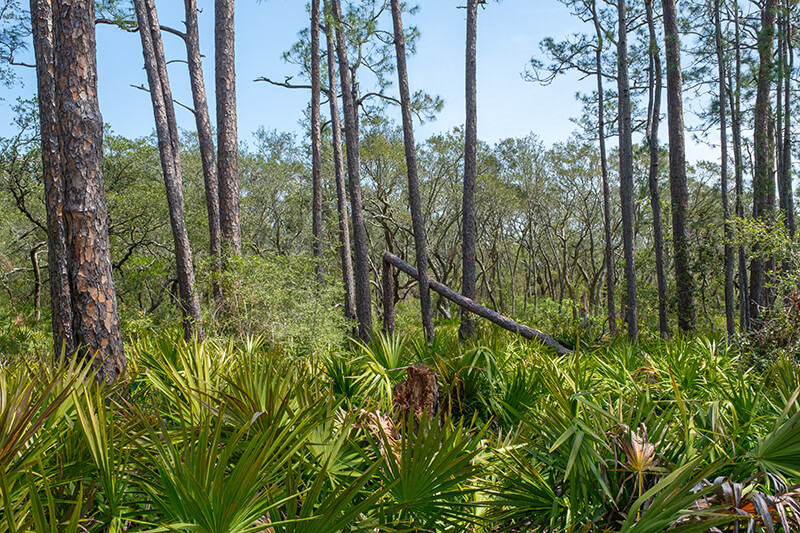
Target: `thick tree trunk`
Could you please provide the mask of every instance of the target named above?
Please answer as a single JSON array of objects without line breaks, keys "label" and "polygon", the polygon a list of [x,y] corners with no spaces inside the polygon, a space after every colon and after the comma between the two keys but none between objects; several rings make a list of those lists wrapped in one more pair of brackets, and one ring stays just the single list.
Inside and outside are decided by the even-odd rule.
[{"label": "thick tree trunk", "polygon": [[[430,289],[442,295],[449,300],[477,315],[487,319],[505,329],[519,334],[525,338],[537,341],[555,350],[558,355],[568,355],[573,352],[566,348],[553,338],[539,331],[519,323],[470,299],[437,281],[430,278],[429,283]],[[416,268],[402,260],[393,254],[387,252],[383,255],[385,261],[414,279],[419,279],[419,274]]]},{"label": "thick tree trunk", "polygon": [[176,120],[159,25],[154,0],[134,0],[148,81],[155,119],[162,168],[173,236],[181,307],[184,323],[184,337],[188,340],[196,335],[203,337],[202,320],[199,302],[195,287],[195,280],[191,249],[185,219],[179,140]]},{"label": "thick tree trunk", "polygon": [[786,219],[787,227],[791,236],[795,236],[796,226],[795,221],[792,179],[792,152],[791,129],[791,87],[794,62],[792,42],[793,27],[790,21],[792,6],[791,2],[787,0],[785,8],[786,12],[784,23],[784,51],[785,55],[784,96],[784,103],[786,110],[784,114],[783,141],[783,183],[786,199]]},{"label": "thick tree trunk", "polygon": [[626,294],[626,319],[629,338],[633,341],[638,340],[637,296],[636,291],[634,210],[632,138],[629,79],[628,68],[626,0],[618,0],[618,21],[619,27],[617,43],[618,59],[618,101],[620,192],[623,232],[623,241],[625,260]]},{"label": "thick tree trunk", "polygon": [[602,54],[604,35],[594,1],[592,7],[593,22],[595,27],[597,41],[596,56],[598,103],[598,133],[601,163],[601,168],[603,191],[603,213],[605,248],[604,255],[606,266],[606,293],[607,317],[609,325],[609,330],[612,336],[617,336],[617,326],[615,302],[615,277],[611,215],[611,200],[608,171],[605,129],[605,107],[603,80],[603,63]]},{"label": "thick tree trunk", "polygon": [[234,0],[215,0],[215,70],[216,92],[217,136],[220,223],[223,255],[238,255],[241,251],[240,200],[240,192],[238,174],[238,145],[234,49],[235,36],[234,25]]},{"label": "thick tree trunk", "polygon": [[718,66],[719,86],[720,145],[721,155],[721,188],[725,233],[725,286],[724,290],[725,298],[726,327],[728,336],[732,336],[735,332],[733,280],[734,274],[734,261],[732,241],[731,215],[728,194],[728,156],[727,133],[725,57],[722,38],[721,21],[721,9],[720,0],[715,0],[715,37]]},{"label": "thick tree trunk", "polygon": [[194,111],[203,170],[209,229],[210,254],[213,262],[213,292],[218,308],[223,305],[219,277],[222,271],[219,190],[216,155],[202,66],[202,55],[200,51],[196,0],[185,0],[186,33],[183,38],[187,49],[187,56]]},{"label": "thick tree trunk", "polygon": [[48,251],[48,266],[50,285],[54,352],[57,357],[63,352],[68,355],[74,352],[75,346],[72,329],[72,312],[68,264],[68,252],[66,242],[66,230],[63,212],[64,202],[64,179],[61,172],[58,116],[56,104],[54,15],[53,10],[53,0],[31,0],[32,35],[36,61],[41,132],[43,174],[47,217]]},{"label": "thick tree trunk", "polygon": [[72,331],[78,356],[91,360],[98,380],[110,382],[121,376],[125,370],[125,359],[113,280],[108,227],[108,217],[103,178],[103,123],[97,99],[97,79],[94,4],[92,0],[56,0],[55,29],[55,59],[56,107],[59,113],[60,161],[65,190],[63,212],[65,227],[72,310]]},{"label": "thick tree trunk", "polygon": [[311,109],[312,178],[312,233],[313,237],[312,250],[316,259],[315,272],[319,283],[323,282],[322,263],[324,253],[322,243],[322,186],[321,175],[322,171],[321,114],[320,106],[321,94],[320,51],[320,0],[312,0],[311,5],[311,82],[312,86]]},{"label": "thick tree trunk", "polygon": [[[476,231],[475,208],[475,192],[477,173],[477,92],[476,69],[477,25],[477,10],[481,0],[467,0],[465,97],[466,97],[465,145],[463,194],[462,203],[462,294],[466,297],[474,300],[476,296],[476,251],[475,247]],[[461,307],[461,323],[458,336],[462,339],[470,337],[474,334],[474,323],[467,308]]]},{"label": "thick tree trunk", "polygon": [[372,315],[370,289],[370,277],[367,236],[363,212],[360,172],[360,152],[357,110],[357,104],[351,84],[349,62],[347,55],[346,38],[342,26],[343,20],[341,10],[340,0],[330,0],[336,28],[337,52],[342,89],[347,149],[347,161],[353,228],[355,259],[355,295],[359,337],[364,341],[368,341],[371,337]]},{"label": "thick tree trunk", "polygon": [[[775,30],[775,18],[776,0],[766,0],[762,9],[761,18],[762,25],[758,40],[759,62],[755,110],[754,135],[755,167],[753,181],[753,218],[770,222],[774,214],[775,200],[774,151],[774,126],[770,102],[773,67],[773,42]],[[751,263],[750,293],[751,303],[750,317],[752,321],[759,317],[760,309],[768,304],[768,296],[765,287],[766,269],[765,260],[757,256]]]},{"label": "thick tree trunk", "polygon": [[[344,298],[344,312],[347,319],[356,320],[354,288],[354,279],[350,241],[350,232],[347,208],[347,196],[345,180],[344,157],[342,151],[341,125],[338,104],[335,53],[331,26],[326,26],[326,34],[328,62],[329,104],[331,119],[332,139],[335,179],[337,194],[337,205],[340,246],[340,257],[342,265],[343,286],[345,291]],[[330,10],[326,1],[326,13]]]},{"label": "thick tree trunk", "polygon": [[688,203],[688,189],[685,165],[685,147],[682,99],[682,76],[680,60],[680,44],[675,0],[662,0],[667,71],[668,130],[669,140],[670,186],[673,225],[674,263],[678,301],[678,326],[682,332],[686,333],[694,330],[696,317],[693,277],[690,266],[690,259],[691,246],[687,221]]},{"label": "thick tree trunk", "polygon": [[408,181],[409,204],[411,213],[415,244],[417,268],[420,273],[419,286],[422,323],[428,342],[433,342],[434,336],[434,328],[430,292],[428,284],[428,261],[426,239],[420,196],[417,167],[417,158],[411,106],[411,98],[408,80],[404,35],[401,14],[400,0],[391,0],[391,4],[397,62],[397,66],[402,113],[404,141]]},{"label": "thick tree trunk", "polygon": [[652,0],[645,0],[646,15],[650,40],[649,57],[650,68],[649,73],[649,99],[648,110],[647,139],[650,155],[650,160],[648,180],[653,220],[653,236],[654,240],[658,299],[659,330],[662,337],[667,339],[670,334],[668,316],[667,276],[664,255],[664,241],[663,237],[661,204],[658,180],[659,162],[659,148],[658,133],[660,122],[660,108],[663,84],[661,59],[656,34]]}]

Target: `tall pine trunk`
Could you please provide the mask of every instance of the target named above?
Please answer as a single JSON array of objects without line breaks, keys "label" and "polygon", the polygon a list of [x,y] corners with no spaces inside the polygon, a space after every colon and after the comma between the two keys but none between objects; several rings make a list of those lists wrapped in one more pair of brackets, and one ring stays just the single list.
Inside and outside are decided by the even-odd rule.
[{"label": "tall pine trunk", "polygon": [[728,156],[727,131],[725,58],[722,35],[721,22],[721,9],[720,0],[715,0],[715,38],[718,67],[719,87],[720,148],[721,154],[721,188],[725,233],[725,284],[724,291],[727,335],[731,336],[735,333],[734,302],[733,280],[734,276],[734,259],[732,243],[732,230],[730,221],[731,217],[728,194]]},{"label": "tall pine trunk", "polygon": [[420,196],[417,167],[417,156],[414,135],[410,93],[406,61],[406,53],[400,3],[400,0],[391,0],[391,4],[397,62],[397,68],[401,101],[405,153],[407,168],[409,200],[415,243],[417,269],[419,273],[419,284],[421,313],[423,326],[428,342],[433,342],[434,336],[434,328],[428,274],[428,263],[426,239]]},{"label": "tall pine trunk", "polygon": [[321,119],[321,84],[320,61],[320,0],[311,0],[311,82],[312,86],[311,109],[312,176],[312,233],[313,237],[312,250],[316,260],[315,270],[318,282],[322,283],[323,279],[322,268],[322,261],[324,253],[322,243],[322,185],[321,176],[322,172]]},{"label": "tall pine trunk", "polygon": [[[345,178],[344,158],[342,150],[342,142],[341,125],[338,104],[338,90],[336,76],[335,48],[330,24],[326,24],[326,37],[328,64],[329,107],[331,116],[332,144],[334,159],[334,169],[337,194],[337,205],[340,247],[340,258],[342,265],[343,286],[345,291],[344,298],[344,315],[349,320],[356,320],[354,286],[354,278],[351,252],[349,223],[347,209],[347,196]],[[326,13],[330,12],[330,4],[326,2]]]},{"label": "tall pine trunk", "polygon": [[217,137],[220,222],[223,255],[238,255],[241,251],[240,200],[240,192],[238,174],[238,143],[235,72],[235,57],[234,0],[215,0],[215,70],[216,92]]},{"label": "tall pine trunk", "polygon": [[68,267],[65,223],[63,214],[64,194],[64,180],[61,172],[58,116],[56,104],[54,23],[53,14],[53,0],[31,0],[30,9],[32,20],[32,37],[36,60],[42,153],[42,159],[47,219],[48,251],[48,265],[50,285],[54,354],[58,356],[63,352],[70,355],[75,349],[72,327],[72,313]]},{"label": "tall pine trunk", "polygon": [[220,288],[219,277],[222,271],[221,254],[221,239],[219,189],[216,154],[202,67],[202,55],[200,51],[196,0],[185,0],[186,32],[183,37],[187,50],[187,57],[196,126],[202,163],[209,230],[210,253],[213,265],[213,293],[218,307],[222,306],[222,293]]},{"label": "tall pine trunk", "polygon": [[159,25],[154,0],[134,0],[146,70],[155,119],[162,170],[165,185],[175,252],[180,303],[184,324],[184,337],[188,340],[194,335],[203,336],[202,321],[198,297],[195,288],[195,280],[191,249],[185,220],[179,140],[176,120]]},{"label": "tall pine trunk", "polygon": [[[766,0],[761,13],[761,28],[758,39],[759,67],[758,71],[754,126],[754,148],[755,154],[753,184],[753,218],[770,223],[774,215],[775,200],[774,151],[775,146],[773,118],[771,108],[771,93],[773,66],[773,42],[775,30],[776,0]],[[751,320],[757,320],[761,309],[770,302],[765,285],[767,264],[771,262],[758,255],[751,262],[750,295],[751,307],[750,312]]]},{"label": "tall pine trunk", "polygon": [[[476,232],[475,205],[475,192],[477,173],[477,92],[476,69],[477,25],[477,10],[481,0],[467,0],[465,92],[466,102],[464,171],[462,209],[462,294],[469,299],[476,300],[476,250],[475,246]],[[474,334],[475,327],[474,320],[466,309],[461,308],[461,323],[458,336],[462,339],[470,337]]]},{"label": "tall pine trunk", "polygon": [[694,281],[690,266],[691,260],[690,256],[691,248],[687,221],[688,203],[688,187],[686,175],[684,125],[682,99],[682,76],[680,58],[680,43],[675,0],[662,0],[667,73],[667,87],[670,178],[670,192],[672,209],[674,260],[678,304],[677,311],[679,329],[685,333],[692,331],[695,326],[696,314],[694,292]]},{"label": "tall pine trunk", "polygon": [[596,56],[596,71],[598,98],[598,133],[601,167],[603,194],[603,209],[604,239],[605,243],[604,256],[606,267],[606,279],[607,317],[611,336],[617,336],[617,326],[615,300],[615,273],[613,247],[613,240],[611,216],[611,198],[609,182],[605,127],[605,96],[603,84],[603,62],[602,53],[605,34],[601,27],[596,7],[596,2],[592,2],[592,17],[595,28],[597,41]]},{"label": "tall pine trunk", "polygon": [[346,37],[344,31],[340,0],[331,0],[332,14],[335,22],[336,44],[342,90],[345,123],[346,149],[353,228],[355,259],[355,295],[359,337],[365,342],[371,339],[372,316],[369,263],[366,227],[364,219],[360,175],[360,152],[357,109],[357,103],[351,83],[349,61],[347,55]]},{"label": "tall pine trunk", "polygon": [[623,242],[625,261],[626,295],[626,308],[625,317],[627,324],[629,338],[634,342],[638,339],[637,295],[636,293],[634,208],[632,138],[629,77],[628,68],[626,0],[618,0],[618,37],[617,41],[618,61],[618,117],[619,139],[620,192],[623,232]]},{"label": "tall pine trunk", "polygon": [[79,352],[76,356],[91,360],[98,381],[112,382],[124,373],[126,364],[113,279],[108,228],[108,216],[103,177],[103,123],[98,105],[94,0],[56,0],[56,12],[54,16],[55,40],[55,97],[59,128],[61,174],[64,181],[63,217],[66,231],[65,239],[70,283],[74,345]]},{"label": "tall pine trunk", "polygon": [[661,60],[656,33],[652,0],[645,0],[645,5],[649,36],[649,88],[648,119],[646,135],[650,154],[650,162],[648,176],[648,180],[653,220],[653,233],[655,252],[655,263],[657,282],[659,331],[663,338],[669,338],[667,279],[665,262],[661,204],[658,180],[659,162],[659,150],[658,131],[660,123],[660,114],[663,82]]}]

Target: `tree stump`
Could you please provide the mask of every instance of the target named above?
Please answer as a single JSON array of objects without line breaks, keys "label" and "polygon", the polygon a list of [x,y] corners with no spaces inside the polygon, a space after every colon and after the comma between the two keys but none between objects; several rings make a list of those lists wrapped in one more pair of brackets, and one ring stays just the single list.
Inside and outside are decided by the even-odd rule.
[{"label": "tree stump", "polygon": [[436,371],[425,365],[413,365],[406,368],[407,378],[396,384],[393,390],[393,407],[401,414],[404,421],[408,423],[411,414],[413,415],[414,431],[418,431],[419,423],[423,416],[432,417],[437,415],[439,411],[439,395]]}]

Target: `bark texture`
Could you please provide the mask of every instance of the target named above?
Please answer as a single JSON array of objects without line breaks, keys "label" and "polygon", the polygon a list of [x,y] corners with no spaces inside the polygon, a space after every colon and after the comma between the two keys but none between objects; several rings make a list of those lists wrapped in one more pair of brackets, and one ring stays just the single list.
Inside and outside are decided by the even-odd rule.
[{"label": "bark texture", "polygon": [[421,312],[423,328],[429,343],[434,340],[434,329],[430,290],[428,284],[428,259],[426,239],[419,188],[416,147],[414,135],[410,93],[406,61],[406,54],[400,0],[391,0],[394,36],[397,60],[397,67],[402,114],[404,142],[408,182],[409,205],[411,213],[415,244],[417,268],[420,274],[419,285]]},{"label": "bark texture", "polygon": [[682,76],[680,58],[680,43],[675,0],[662,0],[667,72],[667,88],[670,183],[673,229],[674,263],[678,303],[677,307],[678,325],[681,331],[685,333],[693,330],[695,326],[696,314],[694,292],[694,281],[690,266],[691,258],[691,247],[687,222],[688,202],[688,188],[686,176],[684,125],[682,99]]},{"label": "bark texture", "polygon": [[650,42],[649,55],[649,92],[648,119],[646,135],[650,154],[650,162],[648,180],[653,220],[653,232],[655,253],[658,300],[659,331],[663,338],[668,338],[670,334],[668,316],[667,280],[664,253],[664,246],[661,203],[658,180],[659,162],[659,148],[658,133],[660,122],[661,103],[663,82],[661,58],[655,28],[655,19],[653,11],[653,0],[645,0],[645,8]]},{"label": "bark texture", "polygon": [[618,37],[617,41],[618,63],[618,105],[620,193],[623,231],[623,244],[625,260],[626,295],[626,308],[625,317],[629,338],[635,342],[638,338],[638,319],[635,262],[635,244],[633,188],[633,166],[630,92],[628,66],[626,0],[618,0]]},{"label": "bark texture", "polygon": [[[771,91],[773,68],[773,43],[775,31],[776,9],[776,0],[766,0],[761,13],[761,28],[758,39],[759,65],[757,81],[754,127],[754,152],[753,203],[753,218],[770,222],[774,216],[775,204],[775,155],[774,120],[771,109]],[[758,320],[760,309],[768,304],[769,297],[765,289],[767,260],[757,255],[751,262],[750,285],[750,320]]]},{"label": "bark texture", "polygon": [[98,380],[110,382],[121,376],[125,369],[125,359],[113,280],[108,229],[108,217],[103,178],[103,123],[98,104],[94,4],[92,0],[55,0],[55,59],[56,105],[59,115],[60,157],[61,172],[64,182],[64,197],[63,214],[72,310],[72,329],[77,355],[91,361]]},{"label": "bark texture", "polygon": [[313,253],[316,259],[315,269],[318,282],[322,283],[322,261],[323,257],[322,236],[322,185],[321,176],[322,172],[321,119],[321,82],[320,59],[320,0],[311,0],[311,82],[312,86],[311,107],[311,134],[312,156],[312,217]]},{"label": "bark texture", "polygon": [[340,0],[331,0],[331,7],[336,29],[336,47],[342,91],[343,107],[345,122],[345,132],[347,148],[347,159],[355,257],[355,290],[356,310],[358,321],[358,335],[365,342],[370,340],[371,336],[372,319],[370,277],[367,235],[363,212],[362,196],[360,176],[360,151],[356,97],[351,83],[349,61],[347,55],[346,38],[342,27],[343,21]]},{"label": "bark texture", "polygon": [[31,0],[32,36],[36,60],[45,200],[47,216],[49,286],[50,286],[54,351],[56,356],[73,353],[75,347],[72,329],[72,315],[65,226],[63,211],[64,195],[64,180],[61,172],[58,116],[56,104],[54,23],[53,14],[53,0]]},{"label": "bark texture", "polygon": [[[475,207],[475,191],[477,171],[477,82],[476,78],[477,62],[476,58],[477,38],[477,11],[480,0],[467,0],[465,91],[466,101],[464,173],[462,208],[462,294],[469,299],[476,299],[476,255],[475,242],[476,230]],[[463,339],[473,336],[475,327],[467,308],[461,307],[461,323],[458,336]]]},{"label": "bark texture", "polygon": [[179,139],[172,95],[169,83],[160,28],[155,7],[154,0],[134,0],[142,45],[145,68],[147,74],[156,125],[160,157],[168,205],[175,252],[180,303],[184,324],[184,336],[187,340],[196,335],[203,337],[202,320],[199,301],[195,288],[195,280],[192,254],[185,219]]},{"label": "bark texture", "polygon": [[238,175],[238,145],[234,51],[235,34],[234,27],[234,0],[215,0],[215,66],[217,133],[217,160],[219,187],[219,202],[222,245],[224,254],[237,255],[241,252],[240,204],[240,191]]},{"label": "bark texture", "polygon": [[202,67],[202,55],[200,50],[196,0],[185,0],[186,33],[183,37],[187,51],[187,57],[194,111],[203,171],[207,212],[209,227],[209,249],[214,268],[213,291],[218,307],[222,307],[222,294],[218,279],[222,270],[221,255],[221,235],[218,176],[214,141]]},{"label": "bark texture", "polygon": [[[330,108],[335,180],[337,195],[338,226],[340,245],[339,249],[342,266],[343,287],[345,292],[344,297],[344,312],[347,319],[356,320],[354,286],[354,277],[351,253],[349,219],[347,211],[347,195],[345,179],[344,157],[342,149],[342,137],[341,124],[338,103],[338,86],[336,78],[336,72],[335,49],[331,27],[326,25],[326,37],[328,64],[329,108]],[[326,12],[330,12],[330,6],[326,1]]]}]

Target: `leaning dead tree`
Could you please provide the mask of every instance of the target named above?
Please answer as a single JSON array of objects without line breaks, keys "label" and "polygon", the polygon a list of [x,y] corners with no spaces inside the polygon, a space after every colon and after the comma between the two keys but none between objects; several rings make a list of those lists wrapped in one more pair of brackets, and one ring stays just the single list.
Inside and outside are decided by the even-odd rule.
[{"label": "leaning dead tree", "polygon": [[[437,281],[429,278],[429,285],[430,289],[440,294],[465,310],[482,317],[507,330],[518,334],[525,338],[536,341],[551,348],[559,355],[568,355],[573,353],[549,335],[519,323],[470,299]],[[390,270],[393,266],[414,279],[419,280],[419,274],[416,268],[390,252],[386,252],[383,257],[384,269],[383,279],[384,283],[384,293],[386,293],[387,281],[392,278]],[[394,320],[393,297],[384,295],[384,331],[391,333],[394,329]]]}]

